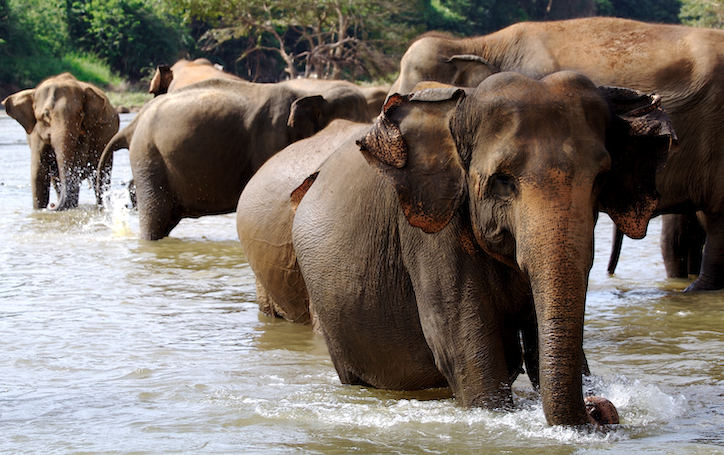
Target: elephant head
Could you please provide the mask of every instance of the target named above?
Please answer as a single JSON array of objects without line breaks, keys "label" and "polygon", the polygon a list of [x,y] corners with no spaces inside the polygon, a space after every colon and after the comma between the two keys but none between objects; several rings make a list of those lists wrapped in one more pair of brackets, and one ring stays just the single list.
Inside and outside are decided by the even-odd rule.
[{"label": "elephant head", "polygon": [[48,205],[50,183],[53,179],[60,194],[56,209],[61,210],[77,206],[80,181],[94,173],[104,144],[95,143],[108,139],[118,129],[118,117],[110,103],[103,93],[92,85],[77,81],[71,74],[65,73],[45,80],[34,89],[23,90],[6,98],[3,102],[7,113],[21,124],[27,133],[32,155],[31,165],[34,208],[44,208]]},{"label": "elephant head", "polygon": [[342,87],[337,87],[326,91],[323,96],[319,95],[302,96],[294,101],[291,106],[287,125],[289,129],[291,142],[311,136],[325,127],[333,119],[343,119],[362,122],[367,120],[367,101],[359,90]]},{"label": "elephant head", "polygon": [[517,271],[531,285],[538,328],[540,387],[546,419],[551,424],[577,425],[588,422],[582,391],[582,348],[584,311],[588,277],[593,259],[593,233],[598,211],[606,211],[628,236],[642,237],[657,204],[653,174],[666,157],[674,135],[668,120],[653,97],[624,89],[598,89],[590,80],[576,73],[561,71],[538,81],[513,72],[491,75],[474,90],[431,89],[405,96],[391,95],[371,131],[358,143],[367,160],[387,177],[396,190],[401,207],[409,223],[431,234],[442,230],[455,216],[469,224],[478,247],[501,263]]},{"label": "elephant head", "polygon": [[173,79],[173,73],[171,69],[168,65],[162,64],[163,65],[158,65],[150,83],[148,92],[156,96],[167,93],[170,84]]}]

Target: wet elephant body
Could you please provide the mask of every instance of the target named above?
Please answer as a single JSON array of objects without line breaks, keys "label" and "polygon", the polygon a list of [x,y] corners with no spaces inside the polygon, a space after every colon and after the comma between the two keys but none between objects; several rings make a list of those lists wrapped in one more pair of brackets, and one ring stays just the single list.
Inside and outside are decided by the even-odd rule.
[{"label": "wet elephant body", "polygon": [[79,81],[68,72],[44,80],[36,88],[21,91],[6,98],[3,102],[8,115],[16,119],[26,130],[31,151],[31,184],[33,196],[33,208],[40,209],[48,206],[51,182],[58,192],[58,202],[54,208],[60,210],[77,207],[81,181],[85,179],[95,182],[99,171],[103,187],[96,191],[96,197],[99,204],[101,192],[108,184],[109,166],[98,168],[100,157],[104,147],[118,129],[119,117],[106,95],[99,89],[91,84]]},{"label": "wet elephant body", "polygon": [[[583,319],[588,276],[593,257],[593,230],[598,210],[605,210],[628,235],[642,236],[655,207],[654,171],[667,154],[671,139],[671,126],[653,98],[622,89],[598,89],[583,76],[563,71],[538,81],[511,72],[490,77],[475,90],[429,89],[406,96],[392,95],[372,128],[355,143],[348,142],[326,160],[298,206],[292,228],[293,244],[309,297],[342,382],[405,390],[448,384],[463,406],[506,407],[512,403],[510,387],[524,363],[533,384],[539,384],[549,424],[581,424],[589,421],[581,390]],[[633,186],[629,168],[620,164],[633,161],[647,175],[647,186]]]},{"label": "wet elephant body", "polygon": [[315,135],[291,144],[268,160],[254,175],[245,187],[238,201],[236,223],[238,236],[248,262],[256,278],[257,302],[262,312],[294,322],[307,323],[314,322],[309,306],[309,301],[303,278],[296,262],[296,256],[292,245],[291,228],[296,208],[304,192],[313,181],[313,177],[308,179],[343,142],[356,140],[369,128],[369,124],[337,119]]},{"label": "wet elephant body", "polygon": [[[555,22],[519,23],[492,34],[476,38],[452,39],[437,36],[424,37],[412,44],[402,59],[400,75],[390,92],[406,93],[420,80],[430,80],[459,85],[474,85],[496,71],[517,71],[532,77],[540,77],[558,70],[573,70],[584,74],[600,85],[620,86],[660,95],[664,107],[671,117],[680,146],[656,175],[657,190],[662,195],[656,213],[681,213],[702,212],[707,236],[700,277],[688,288],[694,290],[717,289],[724,286],[724,181],[721,177],[724,165],[724,139],[718,130],[724,121],[724,72],[724,31],[645,23],[615,18],[587,18]],[[664,246],[672,251],[675,246]]]},{"label": "wet elephant body", "polygon": [[338,99],[326,98],[319,95],[309,96],[278,85],[214,79],[204,81],[155,99],[145,105],[133,121],[110,141],[101,160],[102,166],[111,160],[113,151],[126,147],[129,151],[139,213],[141,238],[158,239],[166,236],[181,218],[234,212],[241,191],[254,173],[271,156],[291,143],[312,135],[324,127],[332,119],[347,113],[349,104],[355,102],[360,108],[349,115],[358,115],[364,120],[364,97]]}]

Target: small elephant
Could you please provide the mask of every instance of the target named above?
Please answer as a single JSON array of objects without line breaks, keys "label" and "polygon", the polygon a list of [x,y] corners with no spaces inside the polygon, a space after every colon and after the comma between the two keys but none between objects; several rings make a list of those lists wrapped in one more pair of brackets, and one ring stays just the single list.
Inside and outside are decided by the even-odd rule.
[{"label": "small elephant", "polygon": [[263,313],[284,318],[292,322],[314,323],[309,307],[307,292],[296,261],[291,239],[291,227],[295,211],[305,188],[302,184],[306,177],[313,173],[343,142],[360,136],[372,125],[337,119],[312,137],[295,142],[273,156],[254,174],[245,187],[238,201],[236,219],[238,236],[247,259],[256,277],[257,301]]},{"label": "small elephant", "polygon": [[79,81],[68,72],[44,80],[36,88],[19,91],[3,100],[7,114],[17,120],[26,131],[31,151],[31,184],[34,210],[48,207],[51,181],[56,190],[59,199],[53,209],[62,210],[77,207],[81,182],[86,178],[95,183],[97,176],[102,183],[96,192],[96,200],[100,203],[101,192],[108,186],[110,166],[98,166],[101,154],[109,139],[118,131],[119,123],[118,114],[104,93],[92,84]]},{"label": "small elephant", "polygon": [[650,24],[618,18],[585,18],[561,21],[518,23],[491,34],[474,38],[452,39],[435,36],[423,37],[412,44],[402,58],[399,75],[390,92],[407,93],[418,81],[431,80],[457,85],[472,86],[497,71],[517,71],[532,77],[539,77],[561,70],[573,70],[583,74],[599,85],[620,86],[658,94],[679,136],[679,151],[656,173],[657,190],[661,195],[656,214],[701,212],[706,236],[699,277],[686,290],[710,290],[724,288],[724,180],[721,176],[724,165],[724,136],[720,132],[724,119],[724,76],[724,31],[664,24]]},{"label": "small elephant", "polygon": [[179,60],[170,67],[167,65],[158,65],[150,83],[148,92],[156,96],[177,90],[186,86],[209,79],[225,79],[241,81],[242,79],[235,75],[226,72],[216,67],[208,59],[202,58],[191,61],[184,59]]},{"label": "small elephant", "polygon": [[352,97],[345,91],[338,95],[333,89],[323,96],[302,94],[277,84],[264,84],[218,79],[203,81],[154,99],[145,105],[131,123],[113,137],[104,152],[99,165],[108,166],[115,150],[128,147],[139,213],[140,234],[143,239],[155,240],[167,236],[182,218],[227,213],[235,210],[241,192],[250,178],[267,159],[291,143],[312,135],[323,128],[332,119],[340,117],[364,121],[366,103],[362,96]]},{"label": "small elephant", "polygon": [[325,161],[297,207],[292,227],[293,246],[310,300],[341,382],[391,389],[416,389],[448,385],[462,406],[506,407],[512,404],[511,386],[524,364],[533,384],[539,387],[548,424],[578,425],[596,420],[587,412],[582,391],[584,309],[588,278],[593,259],[593,234],[598,211],[605,211],[628,236],[642,237],[658,203],[653,175],[668,155],[674,132],[656,97],[621,88],[598,88],[580,73],[558,72],[536,81],[518,73],[501,72],[487,78],[475,90],[429,89],[407,95],[391,94],[374,126],[355,143],[347,143]]}]

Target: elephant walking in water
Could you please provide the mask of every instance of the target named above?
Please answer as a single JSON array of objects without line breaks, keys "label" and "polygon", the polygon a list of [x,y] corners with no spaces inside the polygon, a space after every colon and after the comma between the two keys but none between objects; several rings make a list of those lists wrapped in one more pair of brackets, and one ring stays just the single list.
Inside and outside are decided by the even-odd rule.
[{"label": "elephant walking in water", "polygon": [[143,239],[155,240],[167,236],[182,218],[234,212],[240,194],[249,179],[266,160],[289,144],[312,135],[324,127],[331,119],[341,117],[359,121],[366,118],[366,103],[361,94],[344,90],[329,90],[324,96],[298,92],[276,84],[259,84],[242,81],[210,79],[153,99],[145,105],[133,121],[110,140],[102,156],[100,166],[109,166],[114,150],[128,147],[139,213],[140,234]]},{"label": "elephant walking in water", "polygon": [[31,180],[33,208],[40,209],[48,206],[51,181],[58,192],[58,202],[53,209],[62,210],[77,207],[81,181],[87,178],[95,183],[97,175],[101,182],[96,191],[96,200],[100,203],[101,194],[108,185],[110,169],[108,165],[99,167],[101,153],[112,136],[119,130],[119,116],[106,96],[100,89],[91,84],[79,81],[68,72],[44,80],[36,88],[24,90],[9,96],[3,101],[7,114],[17,120],[26,131],[31,151]]},{"label": "elephant walking in water", "polygon": [[[646,92],[654,92],[661,96],[662,104],[670,116],[679,140],[679,149],[656,174],[656,190],[662,194],[655,213],[702,213],[706,235],[700,274],[689,290],[719,289],[724,287],[724,178],[724,138],[719,130],[724,121],[724,37],[724,31],[645,23],[615,18],[588,18],[554,22],[520,23],[491,34],[475,38],[453,39],[431,36],[422,38],[411,45],[402,58],[399,76],[390,92],[407,93],[418,81],[429,80],[471,87],[497,71],[515,71],[537,78],[561,70],[573,70],[586,75],[596,84],[627,87]],[[664,245],[665,250],[673,250],[675,245]]]},{"label": "elephant walking in water", "polygon": [[341,381],[393,389],[414,389],[448,385],[463,406],[506,407],[512,403],[511,386],[524,364],[533,384],[540,387],[545,415],[550,424],[578,425],[589,421],[582,393],[584,307],[589,274],[593,259],[593,230],[599,210],[605,211],[628,236],[642,237],[658,203],[654,175],[667,156],[674,133],[656,98],[626,89],[599,88],[579,74],[560,71],[537,81],[516,73],[500,73],[488,78],[474,90],[429,89],[403,96],[391,94],[374,126],[356,142],[347,142],[323,163],[300,201],[292,225],[293,246],[309,297]]}]

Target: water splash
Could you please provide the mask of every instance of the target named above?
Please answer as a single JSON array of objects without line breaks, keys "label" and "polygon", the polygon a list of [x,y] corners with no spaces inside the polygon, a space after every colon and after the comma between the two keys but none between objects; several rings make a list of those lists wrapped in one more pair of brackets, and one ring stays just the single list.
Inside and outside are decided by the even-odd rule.
[{"label": "water splash", "polygon": [[129,238],[135,235],[131,225],[132,212],[134,211],[130,205],[127,189],[125,188],[117,188],[113,189],[106,194],[104,198],[104,207],[106,207],[106,216],[105,223],[106,227],[110,229],[113,238]]}]

